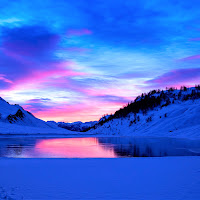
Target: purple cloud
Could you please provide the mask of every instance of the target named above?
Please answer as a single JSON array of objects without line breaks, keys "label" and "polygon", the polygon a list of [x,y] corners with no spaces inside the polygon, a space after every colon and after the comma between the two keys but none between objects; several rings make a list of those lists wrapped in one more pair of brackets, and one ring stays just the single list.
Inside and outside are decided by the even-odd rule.
[{"label": "purple cloud", "polygon": [[200,40],[199,36],[198,38],[190,38],[189,41],[200,41]]},{"label": "purple cloud", "polygon": [[88,29],[71,29],[67,31],[67,36],[79,36],[88,35],[92,34],[92,31]]},{"label": "purple cloud", "polygon": [[14,83],[12,81],[6,78],[6,75],[2,74],[0,74],[0,80],[5,82],[6,83]]},{"label": "purple cloud", "polygon": [[200,59],[200,55],[195,55],[187,57],[177,60],[180,61],[190,61],[198,59]]},{"label": "purple cloud", "polygon": [[176,86],[178,87],[182,85],[192,85],[196,84],[200,82],[200,68],[195,68],[191,69],[179,69],[173,70],[155,78],[147,81],[144,83],[149,84],[149,86],[161,87],[172,86]]},{"label": "purple cloud", "polygon": [[49,64],[56,59],[51,57],[53,53],[56,49],[58,45],[59,41],[59,36],[50,32],[43,27],[35,26],[24,26],[26,27],[4,28],[2,31],[2,44],[0,50],[0,63],[1,73],[7,75],[7,79],[11,80],[13,82],[29,75],[36,70],[48,70],[53,68],[53,66]]},{"label": "purple cloud", "polygon": [[48,53],[52,52],[52,50],[55,50],[59,41],[60,37],[56,34],[49,32],[45,27],[35,26],[26,26],[22,27],[12,28],[7,28],[3,29],[3,33],[2,35],[3,39],[2,44],[3,50],[14,53],[18,55],[32,57],[37,57],[43,58],[43,56],[47,56]]},{"label": "purple cloud", "polygon": [[98,96],[93,96],[92,98],[96,100],[99,100],[103,102],[113,102],[117,103],[126,104],[132,100],[134,99],[129,99],[124,97],[111,95],[100,95]]},{"label": "purple cloud", "polygon": [[142,71],[138,71],[134,72],[130,72],[122,74],[121,74],[117,77],[121,78],[126,79],[141,78],[148,77],[151,73],[152,72]]},{"label": "purple cloud", "polygon": [[[51,32],[44,27],[36,26],[23,26],[25,27],[5,28],[3,29],[2,38],[2,46],[0,49],[0,64],[1,72],[4,76],[0,76],[0,81],[5,82],[3,88],[4,90],[7,87],[8,90],[12,90],[18,87],[26,88],[27,83],[37,82],[38,83],[42,83],[46,81],[50,77],[54,76],[63,77],[61,76],[70,77],[75,76],[84,75],[84,73],[74,71],[68,67],[73,64],[72,62],[56,58],[55,53],[57,49],[62,50],[60,46],[60,36]],[[84,30],[82,33],[89,34],[89,30]]]},{"label": "purple cloud", "polygon": [[41,98],[39,99],[31,99],[27,101],[23,104],[22,103],[23,108],[28,110],[34,113],[35,112],[39,111],[43,111],[52,107],[46,104],[47,103],[51,101],[51,99],[47,98]]}]

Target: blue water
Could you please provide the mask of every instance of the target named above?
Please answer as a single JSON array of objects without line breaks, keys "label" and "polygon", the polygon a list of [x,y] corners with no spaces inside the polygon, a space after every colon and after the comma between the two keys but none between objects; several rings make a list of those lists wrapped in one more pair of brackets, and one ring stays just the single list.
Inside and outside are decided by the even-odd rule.
[{"label": "blue water", "polygon": [[93,137],[91,138],[85,137],[87,138],[81,138],[3,138],[0,139],[0,157],[27,158],[106,158],[129,157],[152,157],[175,156],[200,156],[200,140],[177,139],[171,138],[159,138],[137,137],[107,137],[97,138]]}]

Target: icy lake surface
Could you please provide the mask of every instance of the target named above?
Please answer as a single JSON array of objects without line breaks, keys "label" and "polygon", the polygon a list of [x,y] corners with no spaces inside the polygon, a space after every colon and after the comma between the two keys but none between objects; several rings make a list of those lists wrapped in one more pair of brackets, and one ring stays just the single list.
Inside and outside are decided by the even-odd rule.
[{"label": "icy lake surface", "polygon": [[10,138],[0,139],[0,157],[28,158],[106,158],[129,157],[152,157],[175,156],[200,156],[200,140],[179,139],[171,138],[159,138],[137,137],[102,137],[98,138],[92,137],[86,137],[84,138],[37,138],[39,139],[31,138]]}]

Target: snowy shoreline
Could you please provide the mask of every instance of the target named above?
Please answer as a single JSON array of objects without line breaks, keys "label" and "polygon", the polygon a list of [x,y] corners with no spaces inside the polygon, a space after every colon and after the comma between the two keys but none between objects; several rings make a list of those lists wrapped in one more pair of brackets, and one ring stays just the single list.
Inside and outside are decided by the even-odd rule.
[{"label": "snowy shoreline", "polygon": [[96,138],[118,138],[116,137],[125,138],[167,138],[181,139],[194,140],[200,140],[200,137],[192,137],[176,136],[169,136],[151,135],[114,135],[96,134],[75,134],[18,134],[12,133],[14,134],[0,134],[0,139],[7,138],[36,138],[34,139],[41,138],[89,138],[87,137]]}]

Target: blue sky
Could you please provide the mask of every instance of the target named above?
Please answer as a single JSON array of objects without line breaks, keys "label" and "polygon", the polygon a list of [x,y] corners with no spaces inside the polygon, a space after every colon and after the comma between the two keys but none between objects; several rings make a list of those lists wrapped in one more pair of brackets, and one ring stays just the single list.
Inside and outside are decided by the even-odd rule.
[{"label": "blue sky", "polygon": [[135,0],[77,0],[59,1],[51,0],[41,1],[15,0],[9,1],[0,0],[0,95],[12,103],[18,103],[38,117],[46,120],[67,121],[80,121],[96,120],[104,114],[111,113],[135,98],[138,94],[154,89],[163,89],[170,86],[179,87],[183,85],[191,86],[199,83],[200,71],[200,24],[200,2],[196,0],[187,1],[183,0]]}]

